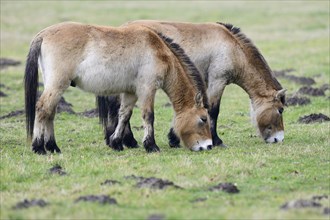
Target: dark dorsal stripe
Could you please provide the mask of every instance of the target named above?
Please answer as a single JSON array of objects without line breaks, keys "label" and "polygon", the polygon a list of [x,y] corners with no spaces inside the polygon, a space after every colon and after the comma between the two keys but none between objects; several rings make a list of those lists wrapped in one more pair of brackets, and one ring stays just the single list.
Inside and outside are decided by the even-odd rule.
[{"label": "dark dorsal stripe", "polygon": [[278,81],[273,75],[271,70],[263,56],[259,51],[255,45],[253,43],[245,34],[241,32],[240,28],[236,27],[231,24],[226,24],[221,22],[217,22],[217,24],[219,24],[225,27],[241,44],[241,45],[245,46],[248,50],[253,56],[253,58],[257,61],[259,61],[259,68],[263,68],[263,73],[266,80],[269,79],[273,82],[274,85],[276,90],[281,90],[282,88],[281,84]]},{"label": "dark dorsal stripe", "polygon": [[156,32],[161,39],[162,39],[175,55],[187,69],[187,74],[190,79],[192,79],[193,83],[197,90],[198,91],[202,94],[203,98],[203,104],[205,108],[208,108],[208,97],[207,97],[205,84],[203,80],[199,71],[194,64],[186,54],[179,44],[173,42],[173,39],[170,38],[162,34],[163,33]]}]

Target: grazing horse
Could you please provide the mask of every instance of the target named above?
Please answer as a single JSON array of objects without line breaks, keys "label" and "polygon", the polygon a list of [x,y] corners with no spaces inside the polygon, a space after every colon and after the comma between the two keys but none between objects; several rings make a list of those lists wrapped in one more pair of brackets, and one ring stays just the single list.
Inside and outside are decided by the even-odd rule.
[{"label": "grazing horse", "polygon": [[[211,149],[212,145],[208,112],[207,113],[208,102],[205,85],[197,69],[178,44],[173,43],[171,39],[148,28],[140,26],[130,26],[117,28],[106,26],[87,25],[78,23],[66,22],[48,27],[37,34],[31,44],[25,71],[25,104],[28,139],[32,137],[32,150],[36,153],[45,154],[47,150],[51,152],[61,152],[55,141],[53,124],[56,106],[61,96],[70,85],[74,85],[85,91],[91,92],[99,96],[107,96],[113,94],[121,94],[121,102],[118,115],[118,124],[110,139],[110,145],[116,150],[123,150],[122,141],[123,132],[138,98],[141,102],[142,117],[144,121],[144,134],[143,143],[147,152],[160,151],[154,140],[154,101],[156,90],[160,88],[165,91],[172,103],[175,112],[174,129],[187,147],[195,151]],[[41,69],[43,74],[44,90],[38,101],[36,97],[38,85],[38,65]]]},{"label": "grazing horse", "polygon": [[[284,138],[284,128],[282,115],[285,103],[285,90],[276,79],[266,61],[252,41],[243,34],[240,29],[229,24],[217,23],[206,23],[198,24],[143,20],[126,23],[124,26],[134,26],[138,25],[148,27],[171,38],[183,48],[199,70],[207,86],[207,93],[209,100],[209,111],[213,144],[215,146],[224,146],[222,141],[217,134],[217,121],[220,109],[220,103],[222,95],[226,85],[233,83],[238,85],[246,91],[250,98],[251,104],[251,114],[252,120],[257,127],[260,135],[266,143],[271,143],[282,142]],[[120,101],[118,97],[108,97],[108,102],[112,103],[109,110],[109,125],[106,126],[106,138],[107,142],[115,127],[117,122],[116,114],[117,116],[116,102]],[[131,147],[136,145],[133,135],[128,124],[127,128],[125,129],[124,140],[128,140],[125,144]],[[179,146],[180,141],[177,136],[172,128],[168,134],[170,147],[175,147]]]}]

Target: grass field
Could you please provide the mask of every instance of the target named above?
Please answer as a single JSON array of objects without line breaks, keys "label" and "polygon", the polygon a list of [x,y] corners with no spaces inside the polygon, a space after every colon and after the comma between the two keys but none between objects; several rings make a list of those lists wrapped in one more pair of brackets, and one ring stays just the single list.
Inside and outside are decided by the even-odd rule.
[{"label": "grass field", "polygon": [[[192,152],[183,148],[170,150],[166,136],[172,120],[173,109],[164,107],[168,100],[162,91],[157,93],[155,112],[156,141],[161,149],[161,153],[147,154],[143,147],[116,152],[105,146],[102,130],[96,118],[88,118],[80,115],[61,113],[56,115],[55,124],[56,139],[63,154],[42,156],[32,153],[30,145],[26,143],[24,114],[0,120],[0,197],[1,219],[231,219],[329,219],[329,214],[324,214],[330,206],[330,131],[329,122],[308,124],[298,123],[299,117],[320,112],[330,117],[330,90],[326,90],[325,95],[319,97],[309,96],[311,104],[303,106],[289,106],[284,111],[285,131],[285,141],[281,144],[266,144],[258,137],[249,117],[249,100],[247,95],[239,86],[231,85],[226,88],[222,101],[220,117],[218,123],[220,135],[228,148],[224,149],[216,148],[207,152]],[[273,70],[295,69],[289,74],[314,78],[316,82],[312,87],[319,88],[330,81],[329,28],[329,1],[146,1],[11,1],[1,0],[1,56],[23,62],[18,66],[2,69],[0,73],[1,85],[0,90],[8,96],[0,98],[0,116],[24,108],[23,72],[30,41],[37,32],[52,24],[69,20],[97,24],[117,26],[130,20],[143,19],[155,19],[196,22],[219,21],[230,23],[241,28],[245,34],[254,41]],[[71,87],[63,97],[73,105],[74,112],[81,112],[95,107],[95,96]],[[183,189],[171,187],[164,190],[135,187],[136,181],[125,177],[133,175],[160,178],[172,181]],[[114,205],[74,201],[85,195],[107,195],[116,199],[118,204]],[[294,208],[286,210],[279,209],[284,203],[301,199],[320,203],[321,207]],[[131,122],[135,136],[141,143],[144,129],[138,129],[142,124],[139,108],[135,108]],[[235,183],[240,192],[236,194],[209,190],[209,188],[224,182]],[[48,203],[46,207],[12,208],[25,199],[41,199]],[[298,91],[302,85],[280,76],[279,81],[288,91],[288,97]],[[48,169],[59,164],[68,175],[51,174]],[[115,180],[121,182],[113,185],[100,185],[107,180]],[[324,195],[320,200],[310,198]]]}]

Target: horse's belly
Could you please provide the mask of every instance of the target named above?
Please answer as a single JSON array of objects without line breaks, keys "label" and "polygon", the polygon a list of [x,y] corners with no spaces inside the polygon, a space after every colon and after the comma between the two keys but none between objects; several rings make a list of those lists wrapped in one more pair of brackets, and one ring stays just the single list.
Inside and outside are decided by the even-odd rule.
[{"label": "horse's belly", "polygon": [[125,92],[129,92],[131,93],[135,91],[135,77],[134,70],[119,68],[117,68],[113,65],[111,66],[105,63],[104,64],[88,65],[82,65],[78,68],[76,72],[74,81],[77,86],[83,90],[89,92],[99,95],[104,95],[115,94]]}]

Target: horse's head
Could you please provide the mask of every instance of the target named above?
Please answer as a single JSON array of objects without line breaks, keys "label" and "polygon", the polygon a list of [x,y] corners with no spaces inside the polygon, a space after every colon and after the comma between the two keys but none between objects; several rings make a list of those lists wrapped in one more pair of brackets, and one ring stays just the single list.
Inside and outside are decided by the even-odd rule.
[{"label": "horse's head", "polygon": [[283,89],[275,92],[273,98],[267,102],[263,102],[257,110],[255,117],[260,134],[264,140],[268,143],[273,143],[282,142],[284,138],[284,132],[283,117],[282,115],[284,110],[285,100],[285,89]]},{"label": "horse's head", "polygon": [[195,103],[193,107],[182,112],[176,115],[174,123],[174,128],[176,132],[179,136],[183,142],[185,146],[194,151],[208,150],[212,149],[212,139],[210,129],[210,121],[207,109],[206,109],[203,104],[202,96],[199,92],[195,97]]}]

